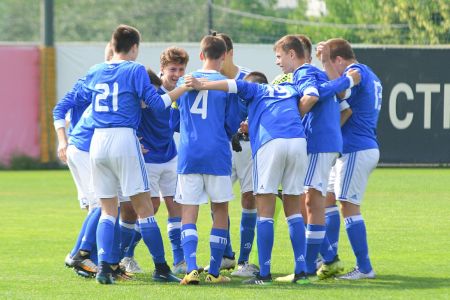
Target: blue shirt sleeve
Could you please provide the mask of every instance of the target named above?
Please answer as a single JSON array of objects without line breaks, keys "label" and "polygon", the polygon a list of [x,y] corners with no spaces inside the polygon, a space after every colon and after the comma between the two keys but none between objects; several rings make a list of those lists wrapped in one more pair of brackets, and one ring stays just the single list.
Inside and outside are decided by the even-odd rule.
[{"label": "blue shirt sleeve", "polygon": [[84,83],[85,79],[83,78],[79,79],[69,92],[61,99],[58,102],[55,106],[53,110],[53,117],[54,121],[57,120],[63,120],[69,110],[83,102],[84,103],[89,101],[79,93],[83,88]]},{"label": "blue shirt sleeve", "polygon": [[147,106],[151,107],[154,111],[161,111],[165,109],[165,104],[161,97],[157,92],[157,91],[151,83],[147,73],[143,65],[138,65],[135,75],[136,76],[135,81],[135,87],[137,92],[138,98],[143,100]]},{"label": "blue shirt sleeve", "polygon": [[337,93],[344,91],[350,87],[350,81],[345,75],[331,81],[327,81],[321,84],[320,85],[318,90],[320,95],[319,102],[320,100],[321,99],[325,99]]},{"label": "blue shirt sleeve", "polygon": [[258,92],[259,84],[257,83],[249,82],[242,80],[236,80],[238,95],[242,100],[248,104],[249,102],[253,101]]}]

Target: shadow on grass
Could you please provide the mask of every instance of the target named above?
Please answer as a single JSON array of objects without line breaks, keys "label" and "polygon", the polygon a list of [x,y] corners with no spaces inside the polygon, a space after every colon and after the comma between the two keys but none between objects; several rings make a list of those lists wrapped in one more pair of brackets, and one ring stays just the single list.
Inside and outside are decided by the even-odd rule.
[{"label": "shadow on grass", "polygon": [[[225,289],[262,289],[281,289],[285,290],[304,289],[310,290],[321,289],[325,290],[332,289],[365,289],[369,290],[373,289],[382,290],[424,289],[430,289],[449,288],[449,284],[450,278],[441,278],[419,277],[407,276],[401,275],[390,274],[386,275],[378,275],[376,279],[370,279],[355,281],[347,281],[332,279],[314,282],[308,285],[295,285],[287,283],[282,283],[274,282],[270,285],[264,287],[258,286],[246,285],[242,284],[243,279],[232,278],[232,283],[218,285],[206,284],[203,281],[205,276],[201,274],[200,285],[204,287],[219,287]],[[128,281],[127,284],[135,285],[160,284],[152,281],[148,275],[142,275],[138,274],[132,281]],[[286,274],[274,274],[273,279],[279,276],[283,276]],[[174,285],[174,283],[165,283],[168,285]]]}]

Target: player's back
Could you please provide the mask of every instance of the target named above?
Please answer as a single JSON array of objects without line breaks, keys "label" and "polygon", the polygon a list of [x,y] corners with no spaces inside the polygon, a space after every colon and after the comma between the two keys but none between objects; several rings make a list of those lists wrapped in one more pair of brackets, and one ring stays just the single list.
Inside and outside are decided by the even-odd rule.
[{"label": "player's back", "polygon": [[[164,163],[169,161],[177,155],[177,149],[173,137],[174,133],[174,129],[171,124],[171,120],[173,113],[173,108],[169,107],[162,111],[156,111],[150,107],[145,107],[141,113],[142,117],[139,126],[137,134],[141,138],[141,144],[143,144],[145,149],[149,149],[148,153],[144,154],[144,158],[147,163]],[[162,87],[157,91],[161,95],[169,92]]]},{"label": "player's back", "polygon": [[143,65],[129,61],[120,61],[118,62],[110,62],[98,64],[91,68],[86,78],[87,88],[91,93],[91,98],[93,105],[93,110],[94,126],[97,128],[102,128],[125,127],[137,129],[140,120],[141,114],[140,102],[143,97],[146,90],[149,89],[150,83],[148,76]]},{"label": "player's back", "polygon": [[305,90],[314,86],[319,92],[319,99],[314,105],[308,113],[304,116],[303,121],[308,144],[307,145],[308,153],[341,152],[343,143],[340,127],[340,115],[339,104],[334,94],[324,93],[320,92],[320,85],[329,80],[325,72],[309,64],[305,64],[294,73],[294,79],[301,90]]},{"label": "player's back", "polygon": [[305,136],[298,109],[298,94],[295,88],[291,84],[279,85],[273,85],[252,83],[241,81],[238,84],[239,95],[244,101],[248,101],[249,123],[249,134],[251,142],[253,155],[255,155],[259,148],[271,140],[278,138],[304,138]]},{"label": "player's back", "polygon": [[378,144],[376,134],[376,129],[382,101],[382,86],[380,80],[368,66],[359,63],[350,65],[347,69],[357,69],[361,75],[361,82],[352,88],[350,97],[346,100],[353,112],[351,116],[342,128],[342,133],[344,141],[344,153],[352,152],[369,149],[378,148]]},{"label": "player's back", "polygon": [[[191,91],[184,94],[178,99],[178,107],[180,111],[180,137],[178,165],[178,173],[185,174],[197,173],[198,174],[208,174],[222,176],[231,174],[231,155],[228,137],[234,132],[229,126],[228,122],[230,103],[233,100],[231,95],[222,91],[208,91]],[[227,79],[216,71],[198,71],[191,74],[198,78],[206,78],[211,81]],[[178,84],[182,84],[184,78],[181,78]]]}]

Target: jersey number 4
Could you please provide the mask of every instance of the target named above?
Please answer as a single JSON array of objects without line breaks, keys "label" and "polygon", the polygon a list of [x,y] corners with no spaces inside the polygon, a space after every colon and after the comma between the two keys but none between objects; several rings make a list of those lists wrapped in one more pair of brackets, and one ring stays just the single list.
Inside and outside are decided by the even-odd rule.
[{"label": "jersey number 4", "polygon": [[[95,89],[97,90],[104,91],[101,93],[96,95],[95,100],[95,111],[100,112],[109,112],[110,110],[109,106],[104,104],[102,105],[100,101],[102,100],[106,100],[110,94],[110,88],[108,84],[104,83],[99,83],[95,85]],[[112,98],[112,109],[114,112],[118,110],[118,83],[114,81],[113,85]],[[103,104],[106,101],[102,101]]]},{"label": "jersey number 4", "polygon": [[207,117],[207,106],[208,94],[208,90],[201,90],[197,95],[191,108],[190,107],[190,112],[193,114],[201,114],[202,119],[206,119]]}]

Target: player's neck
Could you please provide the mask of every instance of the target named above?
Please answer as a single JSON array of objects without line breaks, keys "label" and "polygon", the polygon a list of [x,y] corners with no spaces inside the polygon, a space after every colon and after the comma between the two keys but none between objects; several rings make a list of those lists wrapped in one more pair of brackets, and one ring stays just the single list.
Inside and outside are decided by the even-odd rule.
[{"label": "player's neck", "polygon": [[232,62],[227,64],[225,62],[223,65],[221,71],[221,73],[230,79],[234,79],[239,71],[239,67],[235,65]]},{"label": "player's neck", "polygon": [[206,60],[202,62],[204,63],[203,64],[202,69],[205,70],[212,70],[220,72],[220,70],[222,66],[222,61],[220,60]]},{"label": "player's neck", "polygon": [[345,67],[346,68],[351,65],[354,64],[359,63],[355,60],[357,59],[352,59],[350,60],[345,60],[343,63],[343,64]]},{"label": "player's neck", "polygon": [[134,61],[134,57],[131,54],[127,53],[114,53],[113,57],[111,59],[112,62],[117,61]]}]

